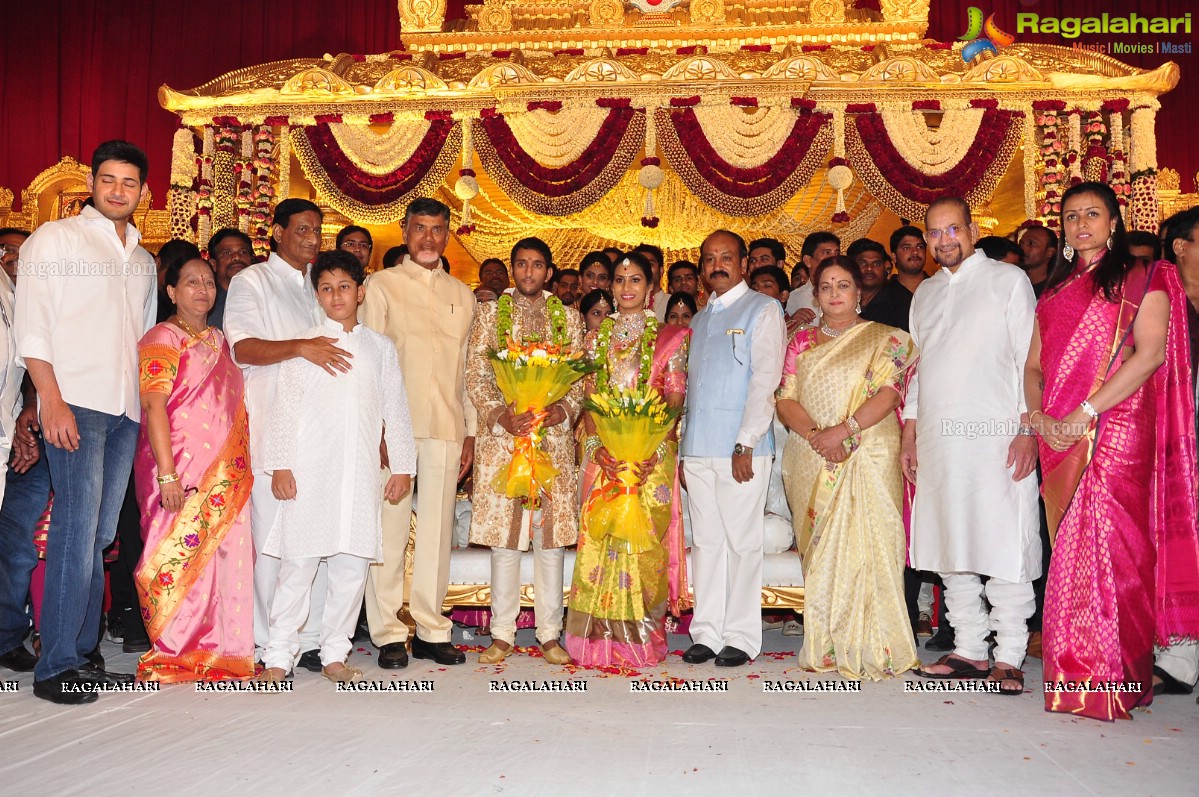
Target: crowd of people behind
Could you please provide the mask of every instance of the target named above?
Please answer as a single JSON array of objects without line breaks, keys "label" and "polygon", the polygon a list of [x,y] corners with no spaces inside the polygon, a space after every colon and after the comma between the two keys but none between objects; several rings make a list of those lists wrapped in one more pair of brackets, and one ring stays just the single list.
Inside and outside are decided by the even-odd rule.
[{"label": "crowd of people behind", "polygon": [[[256,263],[250,238],[233,228],[212,234],[206,257],[189,241],[169,241],[153,259],[129,219],[146,189],[147,158],[135,145],[112,140],[93,153],[88,206],[33,233],[2,229],[0,417],[6,477],[0,478],[0,666],[34,673],[34,694],[57,703],[90,703],[104,687],[139,680],[287,679],[298,666],[344,683],[364,677],[348,660],[362,610],[382,668],[405,668],[410,655],[446,666],[465,662],[443,609],[459,489],[470,485],[469,543],[491,549],[490,643],[478,660],[498,664],[515,651],[522,553],[533,553],[536,638],[547,663],[642,668],[667,658],[667,618],[681,618],[692,641],[683,662],[737,668],[761,653],[763,555],[795,548],[802,562],[805,590],[800,668],[875,681],[913,670],[924,678],[987,679],[1002,694],[1023,694],[1031,624],[1043,650],[1046,709],[1117,720],[1161,693],[1190,693],[1199,677],[1199,548],[1196,525],[1196,358],[1199,354],[1199,207],[1167,219],[1158,235],[1126,231],[1116,196],[1104,183],[1075,184],[1063,196],[1058,231],[1030,222],[1009,237],[982,237],[966,202],[949,196],[932,202],[920,227],[902,226],[884,243],[812,232],[791,267],[783,243],[716,229],[701,244],[698,262],[667,262],[658,246],[597,250],[569,268],[537,237],[515,241],[508,261],[485,259],[474,291],[448,272],[449,208],[434,199],[414,199],[402,220],[404,245],[388,251],[373,274],[370,231],[351,225],[322,253],[320,207],[293,197],[274,208],[269,258]],[[519,412],[496,379],[494,351],[535,342],[586,355],[589,372],[549,407]],[[656,395],[674,427],[648,459],[621,460],[597,413],[609,398]],[[536,447],[553,467],[534,499],[514,495],[505,475],[514,451]],[[136,675],[108,671],[99,649],[104,622],[129,652],[142,652]],[[940,659],[921,665],[916,644],[938,630]],[[105,551],[120,537],[110,576],[112,607],[105,618]],[[405,585],[404,551],[415,526],[412,584]],[[934,621],[931,580],[941,584],[942,614]],[[566,548],[575,547],[573,574],[564,573]],[[615,506],[639,507],[615,524]]]}]

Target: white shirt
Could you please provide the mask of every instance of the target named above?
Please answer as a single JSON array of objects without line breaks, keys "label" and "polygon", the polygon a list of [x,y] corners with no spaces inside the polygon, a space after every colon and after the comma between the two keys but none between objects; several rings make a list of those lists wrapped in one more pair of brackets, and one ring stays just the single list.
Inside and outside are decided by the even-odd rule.
[{"label": "white shirt", "polygon": [[654,312],[659,324],[664,324],[666,319],[667,307],[670,298],[670,294],[659,289],[654,295],[652,301]]},{"label": "white shirt", "polygon": [[806,308],[814,312],[819,313],[818,307],[814,297],[814,288],[810,280],[798,288],[791,290],[789,296],[785,309],[788,316],[794,315],[797,310]]},{"label": "white shirt", "polygon": [[154,325],[157,307],[156,272],[153,257],[139,245],[140,232],[127,224],[123,245],[113,223],[89,205],[77,216],[41,225],[21,246],[15,307],[17,364],[24,367],[28,358],[51,363],[64,402],[92,410],[140,421],[138,341]]},{"label": "white shirt", "polygon": [[[782,314],[767,304],[758,315],[754,325],[750,356],[751,373],[746,400],[735,443],[754,449],[773,423],[775,409],[774,393],[779,384],[787,340],[785,323]],[[750,292],[749,284],[743,281],[720,296],[712,295],[707,305],[715,312],[731,306],[740,298]],[[782,441],[776,441],[776,450]]]},{"label": "white shirt", "polygon": [[917,288],[910,311],[911,335],[921,353],[902,414],[905,420],[916,419],[918,473],[912,520],[911,563],[913,569],[986,574],[1014,582],[1032,581],[1041,574],[1041,559],[1036,475],[1014,482],[1006,460],[1024,408],[1023,371],[1032,336],[1035,301],[1030,282],[1020,268],[989,259],[978,250],[952,273],[944,267]]},{"label": "white shirt", "polygon": [[295,357],[280,364],[266,451],[260,464],[263,470],[291,469],[297,484],[297,498],[282,502],[262,552],[283,558],[321,557],[344,553],[380,561],[382,488],[379,449],[380,433],[384,433],[392,474],[415,474],[416,455],[405,385],[395,347],[388,338],[359,324],[347,333],[339,322],[326,319],[322,325],[302,332],[298,337],[336,337],[338,346],[354,354],[354,367],[348,372],[332,376],[306,360]]},{"label": "white shirt", "polygon": [[15,288],[6,271],[0,268],[0,348],[0,449],[11,450],[15,428],[16,415],[21,411],[22,397],[21,389],[25,371],[16,361],[17,352],[15,330],[13,325],[15,294]]},{"label": "white shirt", "polygon": [[[292,340],[324,319],[308,277],[310,266],[302,272],[294,268],[273,252],[266,262],[252,265],[233,277],[226,297],[224,330],[231,349],[241,340],[256,339],[275,341]],[[249,422],[251,459],[254,471],[261,471],[258,462],[265,452],[265,437],[270,418],[280,363],[262,366],[241,365],[245,383],[245,395]]]}]

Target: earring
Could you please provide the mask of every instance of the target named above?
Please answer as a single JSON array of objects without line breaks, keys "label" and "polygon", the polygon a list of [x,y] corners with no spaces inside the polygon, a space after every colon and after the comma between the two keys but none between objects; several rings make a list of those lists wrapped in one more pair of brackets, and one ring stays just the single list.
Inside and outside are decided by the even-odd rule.
[{"label": "earring", "polygon": [[1107,249],[1110,250],[1112,249],[1113,243],[1112,237],[1110,234],[1106,242]]},{"label": "earring", "polygon": [[862,307],[860,301],[859,301],[856,306],[855,311],[856,313],[860,314],[862,310]]},{"label": "earring", "polygon": [[1062,253],[1064,258],[1068,261],[1072,261],[1074,257],[1075,251],[1073,247],[1067,243],[1063,245]]}]

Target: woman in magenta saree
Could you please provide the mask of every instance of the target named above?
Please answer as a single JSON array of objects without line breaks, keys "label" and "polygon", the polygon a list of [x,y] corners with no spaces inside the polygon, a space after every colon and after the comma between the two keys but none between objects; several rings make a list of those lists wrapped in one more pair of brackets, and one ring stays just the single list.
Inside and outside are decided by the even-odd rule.
[{"label": "woman in magenta saree", "polygon": [[167,683],[203,680],[242,679],[253,677],[253,551],[248,508],[252,477],[249,466],[247,417],[243,397],[243,379],[221,332],[205,322],[216,293],[211,266],[195,258],[167,271],[168,291],[178,307],[177,314],[149,330],[139,344],[140,388],[144,416],[134,464],[136,489],[145,546],[135,577],[142,614],[153,647],[139,660],[138,679]]},{"label": "woman in magenta saree", "polygon": [[1046,709],[1107,720],[1130,718],[1130,709],[1152,702],[1153,643],[1199,636],[1199,542],[1196,538],[1196,462],[1185,297],[1175,266],[1165,262],[1130,268],[1116,197],[1105,184],[1084,183],[1068,190],[1062,200],[1062,226],[1066,244],[1078,254],[1062,253],[1036,312],[1036,328],[1024,380],[1031,420],[1038,433],[1046,510],[1054,545],[1046,589],[1043,638]]},{"label": "woman in magenta saree", "polygon": [[[591,533],[591,513],[605,497],[607,481],[595,459],[606,454],[597,439],[586,445],[582,470],[582,516],[565,629],[565,647],[576,663],[587,667],[610,666],[639,668],[659,663],[667,657],[666,614],[689,608],[677,462],[677,438],[671,436],[637,494],[653,528],[648,531],[657,544],[642,553],[631,553],[610,538]],[[631,253],[616,267],[613,288],[618,310],[599,331],[588,333],[584,343],[593,360],[604,360],[609,388],[636,388],[641,374],[643,351],[652,351],[648,381],[674,406],[681,406],[685,387],[689,328],[658,324],[652,312],[642,310],[650,289],[650,266],[636,253]],[[587,376],[584,388],[589,395],[599,390],[595,376]]]}]

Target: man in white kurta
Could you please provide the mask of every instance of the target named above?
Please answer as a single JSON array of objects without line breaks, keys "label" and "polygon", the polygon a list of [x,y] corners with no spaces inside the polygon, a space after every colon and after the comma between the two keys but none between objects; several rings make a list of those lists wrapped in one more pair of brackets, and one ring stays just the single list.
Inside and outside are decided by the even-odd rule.
[{"label": "man in white kurta", "polygon": [[[1034,608],[1032,581],[1040,575],[1041,567],[1034,438],[1028,425],[1023,389],[1023,370],[1033,330],[1034,297],[1028,280],[1019,268],[989,259],[972,245],[980,233],[961,200],[942,200],[931,205],[926,218],[928,240],[941,269],[918,288],[911,307],[911,333],[922,354],[902,412],[905,424],[901,462],[906,477],[916,485],[911,527],[911,567],[942,574],[948,618],[956,631],[955,653],[924,669],[922,673],[944,677],[953,669],[986,672],[989,663],[987,637],[990,629],[996,632],[996,668],[1019,669],[1025,655],[1028,636],[1026,623]],[[985,589],[991,608],[989,619],[984,606],[982,576],[990,577]]]},{"label": "man in white kurta", "polygon": [[[296,340],[298,335],[324,318],[306,275],[319,250],[321,211],[308,200],[288,199],[277,205],[272,227],[273,251],[266,262],[252,265],[232,277],[225,304],[224,331],[244,375],[246,404],[249,419],[251,466],[256,477],[251,498],[251,527],[257,556],[254,566],[254,631],[256,652],[260,656],[267,643],[270,606],[278,576],[279,558],[262,553],[266,537],[274,523],[279,504],[271,493],[271,480],[262,467],[273,410],[277,376],[281,363],[297,357],[326,363],[333,356],[321,357],[328,345],[322,348],[316,340]],[[315,586],[311,615],[314,627],[305,630],[301,637],[305,651],[317,649],[319,642],[318,628],[324,591],[324,568]]]},{"label": "man in white kurta", "polygon": [[[282,500],[261,552],[281,560],[274,600],[271,607],[269,641],[262,659],[265,667],[290,671],[300,652],[299,631],[307,619],[313,579],[322,557],[328,562],[328,583],[320,627],[320,656],[322,667],[346,661],[363,596],[369,563],[382,560],[381,505],[383,494],[379,465],[381,433],[386,445],[392,473],[414,475],[416,459],[405,384],[394,347],[386,337],[357,323],[348,332],[341,321],[327,319],[320,325],[300,333],[297,338],[329,337],[352,356],[355,368],[334,377],[300,357],[280,364],[273,410],[261,466],[266,472],[291,471],[296,497]],[[320,256],[339,255],[353,260],[353,255],[339,251]]]}]

